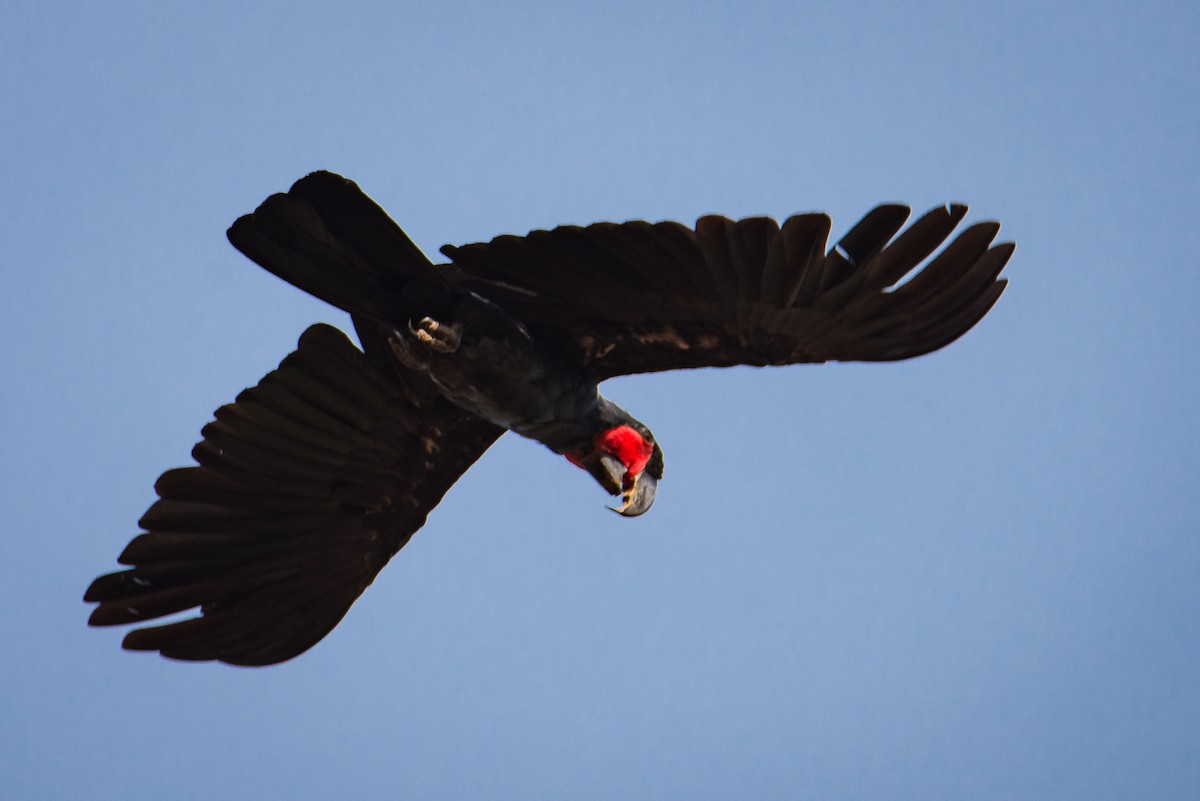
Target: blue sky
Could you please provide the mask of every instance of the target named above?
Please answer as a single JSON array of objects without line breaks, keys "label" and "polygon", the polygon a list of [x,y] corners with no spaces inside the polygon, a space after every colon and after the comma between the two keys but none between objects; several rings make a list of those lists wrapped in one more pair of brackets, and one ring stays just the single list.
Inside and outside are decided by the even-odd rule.
[{"label": "blue sky", "polygon": [[[1194,3],[447,3],[8,3],[0,40],[4,292],[0,292],[0,422],[6,456],[0,499],[9,521],[0,540],[0,781],[14,798],[410,797],[415,798],[1192,798],[1200,777],[1200,514],[1197,510],[1200,252],[1200,13]],[[119,651],[120,632],[87,629],[81,594],[94,575],[112,570],[163,469],[182,464],[212,411],[276,365],[310,322],[348,320],[247,262],[224,241],[229,222],[317,167],[352,176],[426,249],[564,223],[830,211],[838,234],[879,201],[971,203],[970,220],[998,218],[1017,245],[1007,294],[978,328],[946,350],[908,363],[708,371],[619,379],[604,391],[653,428],[667,455],[667,474],[650,515],[621,521],[587,477],[533,444],[506,436],[462,481],[329,638],[299,659],[264,671],[184,664]]]}]

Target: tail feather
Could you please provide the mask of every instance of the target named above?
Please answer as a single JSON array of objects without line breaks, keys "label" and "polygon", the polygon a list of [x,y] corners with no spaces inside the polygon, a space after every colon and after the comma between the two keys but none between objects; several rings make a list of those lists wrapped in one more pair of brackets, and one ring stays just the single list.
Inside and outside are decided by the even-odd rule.
[{"label": "tail feather", "polygon": [[412,316],[414,301],[424,306],[450,295],[450,284],[400,227],[352,181],[322,170],[297,181],[287,193],[269,196],[254,212],[237,219],[227,232],[230,242],[246,256],[275,275],[305,291],[352,314],[392,323]]}]

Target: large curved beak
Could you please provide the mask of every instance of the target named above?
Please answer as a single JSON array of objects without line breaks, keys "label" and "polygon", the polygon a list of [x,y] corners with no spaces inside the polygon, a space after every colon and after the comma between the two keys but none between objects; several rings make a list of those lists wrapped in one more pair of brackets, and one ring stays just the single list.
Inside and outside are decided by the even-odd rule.
[{"label": "large curved beak", "polygon": [[637,517],[650,509],[656,497],[657,487],[657,480],[644,470],[642,473],[634,477],[632,484],[623,490],[623,502],[621,506],[610,509],[626,517]]},{"label": "large curved beak", "polygon": [[614,455],[601,451],[596,451],[579,461],[578,465],[587,471],[609,494],[614,496],[621,495],[623,491],[622,482],[627,467]]},{"label": "large curved beak", "polygon": [[641,515],[650,509],[656,497],[657,481],[646,470],[636,476],[628,487],[624,486],[624,478],[627,468],[617,456],[601,451],[596,451],[576,463],[588,472],[611,496],[622,496],[622,504],[618,507],[608,507],[614,511],[626,517],[633,517]]}]

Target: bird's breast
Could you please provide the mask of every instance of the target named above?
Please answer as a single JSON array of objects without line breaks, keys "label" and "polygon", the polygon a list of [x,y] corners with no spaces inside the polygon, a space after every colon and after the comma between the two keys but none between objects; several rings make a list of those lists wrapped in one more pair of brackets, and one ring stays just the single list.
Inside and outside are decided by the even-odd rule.
[{"label": "bird's breast", "polygon": [[599,403],[597,384],[580,371],[561,364],[546,353],[524,328],[492,303],[474,297],[464,303],[457,317],[462,329],[461,343],[454,352],[433,354],[427,372],[439,391],[452,403],[473,414],[528,438],[534,439],[561,453],[591,439],[592,421]]}]

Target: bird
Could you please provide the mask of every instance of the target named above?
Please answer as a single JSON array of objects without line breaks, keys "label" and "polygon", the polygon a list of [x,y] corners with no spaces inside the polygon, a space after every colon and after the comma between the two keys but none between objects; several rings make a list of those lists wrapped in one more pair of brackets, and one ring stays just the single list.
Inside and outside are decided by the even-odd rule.
[{"label": "bird", "polygon": [[404,547],[459,477],[507,430],[536,441],[586,472],[615,500],[617,514],[631,518],[649,511],[664,473],[663,449],[648,427],[598,391],[600,382],[616,376],[689,368],[910,359],[956,341],[988,313],[1007,286],[1001,272],[1016,246],[996,241],[1000,224],[984,220],[959,229],[968,207],[955,203],[934,208],[904,228],[912,210],[901,204],[878,205],[829,248],[830,217],[814,211],[786,218],[702,216],[695,224],[635,221],[559,227],[440,249],[447,262],[433,263],[356,183],[332,172],[318,170],[235,221],[226,234],[234,248],[276,276],[350,314],[358,345],[339,329],[321,322],[308,328],[278,368],[215,412],[192,452],[196,465],[167,470],[155,483],[157,497],[117,561],[125,569],[99,576],[85,592],[92,626],[136,625],[197,609],[193,616],[132,629],[122,647],[179,660],[262,667],[292,659],[325,638],[393,556]]}]

